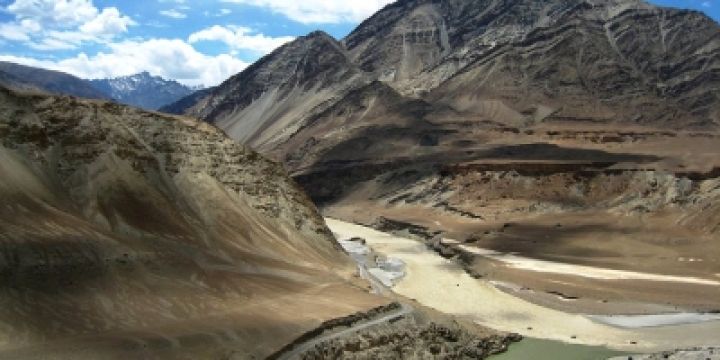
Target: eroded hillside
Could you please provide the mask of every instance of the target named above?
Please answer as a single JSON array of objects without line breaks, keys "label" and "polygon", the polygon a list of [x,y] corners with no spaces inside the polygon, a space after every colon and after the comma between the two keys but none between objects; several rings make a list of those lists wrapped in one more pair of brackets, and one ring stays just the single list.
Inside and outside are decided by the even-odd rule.
[{"label": "eroded hillside", "polygon": [[17,93],[0,88],[0,358],[118,359],[131,357],[187,359],[210,358],[255,358],[267,356],[325,320],[368,309],[386,302],[350,285],[342,278],[354,270],[310,202],[280,167],[232,141],[216,128],[190,119],[146,112],[106,102]]}]

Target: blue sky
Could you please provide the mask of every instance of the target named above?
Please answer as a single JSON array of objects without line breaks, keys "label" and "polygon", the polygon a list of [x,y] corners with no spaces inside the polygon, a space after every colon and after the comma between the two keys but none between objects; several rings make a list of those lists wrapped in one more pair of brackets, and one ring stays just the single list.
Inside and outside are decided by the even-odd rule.
[{"label": "blue sky", "polygon": [[[0,0],[0,60],[11,61],[64,71],[86,78],[115,77],[145,71],[191,85],[214,85],[240,71],[258,58],[284,43],[317,29],[323,30],[338,38],[344,37],[362,20],[393,0],[124,0]],[[654,0],[650,2],[665,6],[697,9],[705,12],[716,20],[720,20],[720,0]]]}]

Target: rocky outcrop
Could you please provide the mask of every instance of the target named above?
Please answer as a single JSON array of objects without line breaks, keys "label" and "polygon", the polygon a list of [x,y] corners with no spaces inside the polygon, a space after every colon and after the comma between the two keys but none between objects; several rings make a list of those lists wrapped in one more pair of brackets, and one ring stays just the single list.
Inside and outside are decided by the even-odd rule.
[{"label": "rocky outcrop", "polygon": [[412,314],[347,336],[323,342],[301,355],[301,359],[311,360],[328,359],[410,359],[445,358],[482,359],[506,351],[509,345],[522,339],[519,335],[511,334],[480,333],[471,326],[453,321],[448,318],[429,316],[420,310]]},{"label": "rocky outcrop", "polygon": [[637,355],[616,357],[609,360],[626,360],[630,359],[639,360],[658,360],[662,359],[677,360],[713,360],[720,359],[720,349],[714,348],[698,348],[694,349],[687,349],[662,352],[662,353],[647,355]]},{"label": "rocky outcrop", "polygon": [[486,338],[478,338],[458,327],[446,326],[433,323],[423,325],[407,324],[405,320],[387,329],[379,329],[364,332],[350,339],[334,340],[320,345],[301,356],[304,360],[335,359],[411,359],[446,358],[484,359],[490,356],[506,351],[509,345],[518,339],[513,337],[499,336],[494,336]]},{"label": "rocky outcrop", "polygon": [[380,216],[371,225],[371,227],[380,231],[388,233],[408,235],[426,241],[430,240],[440,234],[439,233],[431,231],[425,227],[401,221],[390,219]]},{"label": "rocky outcrop", "polygon": [[371,320],[376,317],[385,313],[401,309],[401,304],[394,302],[393,303],[383,306],[375,308],[365,312],[360,312],[343,317],[329,320],[324,322],[316,328],[307,332],[282,348],[280,350],[268,357],[268,360],[275,360],[287,353],[297,346],[321,336],[328,331],[332,331],[338,328],[351,327],[363,321]]}]

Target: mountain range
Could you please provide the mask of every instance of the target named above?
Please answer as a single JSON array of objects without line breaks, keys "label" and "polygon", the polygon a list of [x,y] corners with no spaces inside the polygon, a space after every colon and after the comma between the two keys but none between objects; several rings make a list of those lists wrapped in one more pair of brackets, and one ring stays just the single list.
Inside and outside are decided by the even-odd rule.
[{"label": "mountain range", "polygon": [[[718,127],[719,122],[719,27],[713,20],[699,12],[656,7],[639,0],[535,1],[414,1],[400,0],[367,19],[341,42],[322,32],[310,34],[280,48],[194,102],[183,101],[183,106],[170,106],[165,109],[198,117],[221,127],[234,138],[265,152],[274,152],[292,139],[309,138],[310,125],[319,126],[318,118],[332,111],[351,111],[347,107],[358,102],[368,103],[378,91],[391,93],[394,98],[383,102],[412,102],[422,114],[413,115],[416,119],[438,117],[482,126],[509,127],[523,129],[544,124],[563,123],[653,126],[677,129]],[[383,117],[403,116],[407,107],[398,107]],[[333,115],[354,116],[358,113]],[[441,133],[443,124],[435,127]]]},{"label": "mountain range", "polygon": [[[720,305],[714,298],[718,288],[697,289],[657,286],[638,293],[629,285],[587,283],[525,272],[521,275],[489,267],[465,248],[469,246],[536,259],[641,272],[695,274],[714,280],[720,269],[679,260],[668,267],[668,259],[719,258],[720,224],[720,177],[720,25],[701,12],[655,6],[639,0],[400,0],[386,6],[340,40],[318,31],[288,43],[213,89],[165,108],[212,123],[236,140],[282,163],[327,216],[395,231],[404,229],[420,235],[445,256],[460,255],[471,274],[499,281],[510,281],[540,292],[571,294],[603,303],[608,293],[620,292],[634,301],[664,302],[671,291],[676,305],[696,309],[713,309]],[[436,242],[445,237],[460,241],[455,251]]]},{"label": "mountain range", "polygon": [[[11,359],[176,359],[341,358],[485,358],[519,337],[495,330],[550,340],[540,346],[549,356],[601,351],[564,343],[608,346],[628,352],[715,345],[720,291],[720,25],[700,12],[659,7],[637,0],[397,0],[371,16],[341,40],[318,30],[289,42],[216,87],[196,90],[145,73],[109,80],[81,80],[69,75],[2,63],[0,71],[0,357]],[[153,109],[170,100],[156,112],[113,102]]]},{"label": "mountain range", "polygon": [[166,80],[158,76],[152,76],[148,71],[133,75],[108,79],[100,79],[90,80],[90,83],[96,88],[120,103],[136,106],[144,109],[155,110],[163,106],[177,101],[197,91],[202,89],[202,87],[189,87],[172,80]]},{"label": "mountain range", "polygon": [[39,91],[54,94],[68,95],[85,98],[113,100],[119,103],[135,106],[148,110],[156,110],[163,106],[177,101],[203,88],[201,87],[189,87],[172,80],[166,80],[158,76],[153,76],[147,72],[109,79],[101,79],[85,80],[65,73],[32,67],[6,62],[0,62],[0,84],[12,88]]}]

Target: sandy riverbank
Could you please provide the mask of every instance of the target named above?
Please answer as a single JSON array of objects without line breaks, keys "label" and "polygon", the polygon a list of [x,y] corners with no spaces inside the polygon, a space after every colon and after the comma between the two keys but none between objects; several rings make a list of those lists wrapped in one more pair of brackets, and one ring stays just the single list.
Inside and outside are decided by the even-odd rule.
[{"label": "sandy riverbank", "polygon": [[692,324],[635,329],[625,329],[596,322],[583,315],[567,313],[540,306],[498,290],[488,282],[473,279],[454,263],[437,255],[416,241],[387,234],[365,227],[327,218],[328,226],[342,238],[357,236],[364,238],[373,250],[386,256],[401,259],[406,265],[406,277],[393,289],[399,294],[415,299],[421,303],[448,314],[466,316],[485,326],[503,331],[515,332],[526,336],[592,345],[606,345],[612,348],[640,352],[666,350],[671,348],[715,345],[720,342],[720,321],[715,321]]},{"label": "sandy riverbank", "polygon": [[[409,205],[386,207],[368,201],[357,204],[334,205],[323,210],[327,216],[360,224],[372,224],[381,216],[392,221],[414,225],[428,233],[439,233],[444,237],[461,241],[463,246],[478,249],[485,249],[522,258],[565,265],[562,269],[553,265],[554,272],[529,271],[511,266],[507,261],[494,260],[478,255],[468,265],[468,270],[484,279],[518,285],[518,292],[508,288],[502,290],[537,304],[566,312],[588,312],[594,314],[653,314],[671,312],[714,312],[720,309],[720,273],[717,241],[699,234],[687,232],[681,228],[666,228],[657,223],[638,223],[638,218],[594,213],[551,214],[529,218],[507,218],[481,221]],[[576,276],[574,266],[608,270],[591,277]],[[659,281],[618,280],[619,275],[648,276]],[[686,282],[687,278],[694,278],[700,281]],[[563,295],[575,299],[567,302]],[[594,272],[584,271],[589,276]]]},{"label": "sandy riverbank", "polygon": [[686,276],[677,276],[654,274],[632,271],[620,270],[570,264],[556,262],[537,259],[533,259],[515,255],[502,253],[495,251],[461,244],[457,241],[452,239],[443,239],[443,243],[450,245],[455,245],[463,251],[473,254],[497,260],[509,266],[517,269],[538,272],[577,276],[587,278],[603,280],[639,280],[703,285],[720,286],[720,281]]}]

